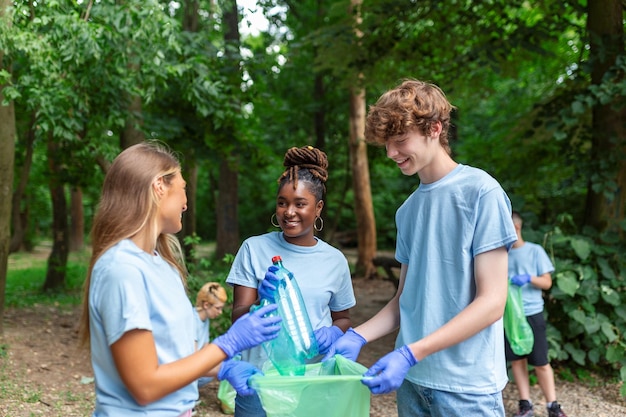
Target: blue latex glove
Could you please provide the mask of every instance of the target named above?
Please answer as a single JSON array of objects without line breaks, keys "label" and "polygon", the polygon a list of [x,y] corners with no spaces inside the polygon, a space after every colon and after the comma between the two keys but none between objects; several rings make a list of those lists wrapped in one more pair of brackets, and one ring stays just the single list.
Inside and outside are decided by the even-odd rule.
[{"label": "blue latex glove", "polygon": [[231,384],[238,394],[245,396],[255,394],[255,390],[248,385],[248,381],[254,374],[263,374],[260,370],[253,365],[247,362],[238,360],[231,359],[223,362],[218,373],[218,378],[220,381],[226,379]]},{"label": "blue latex glove", "polygon": [[276,270],[277,272],[279,268],[273,265],[268,268],[268,272],[266,272],[264,279],[261,283],[258,288],[258,292],[260,299],[266,299],[271,302],[275,302],[274,297],[275,292],[278,285],[279,279],[275,274]]},{"label": "blue latex glove", "polygon": [[276,338],[281,328],[280,323],[282,320],[278,315],[268,315],[277,309],[277,304],[270,304],[242,316],[234,322],[228,331],[222,335],[216,338],[212,342],[222,349],[230,359],[239,352]]},{"label": "blue latex glove", "polygon": [[331,358],[336,354],[339,354],[353,361],[357,359],[361,349],[367,342],[363,337],[351,328],[349,328],[344,335],[338,338],[330,347],[326,355],[321,361],[325,361]]},{"label": "blue latex glove", "polygon": [[530,282],[531,278],[532,277],[528,274],[520,274],[522,275],[517,275],[513,276],[510,280],[511,283],[520,287]]},{"label": "blue latex glove", "polygon": [[414,356],[411,350],[405,345],[384,356],[373,365],[364,375],[363,384],[369,387],[370,391],[374,394],[383,394],[391,392],[398,389],[402,383],[410,367],[415,365],[419,362]]},{"label": "blue latex glove", "polygon": [[329,327],[321,327],[314,331],[314,334],[318,344],[318,350],[321,355],[327,353],[332,344],[344,334],[340,328],[336,326],[331,326]]}]

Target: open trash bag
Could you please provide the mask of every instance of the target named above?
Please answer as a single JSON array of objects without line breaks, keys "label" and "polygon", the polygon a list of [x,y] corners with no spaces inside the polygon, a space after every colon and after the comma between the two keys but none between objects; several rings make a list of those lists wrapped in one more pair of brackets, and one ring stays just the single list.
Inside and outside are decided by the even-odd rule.
[{"label": "open trash bag", "polygon": [[257,375],[252,377],[249,383],[259,395],[263,407],[268,417],[369,417],[370,403],[370,390],[361,383],[362,375],[366,372],[367,368],[340,355],[334,357],[325,362],[306,365],[306,371],[304,376],[281,376],[276,369],[268,369],[264,375]]}]

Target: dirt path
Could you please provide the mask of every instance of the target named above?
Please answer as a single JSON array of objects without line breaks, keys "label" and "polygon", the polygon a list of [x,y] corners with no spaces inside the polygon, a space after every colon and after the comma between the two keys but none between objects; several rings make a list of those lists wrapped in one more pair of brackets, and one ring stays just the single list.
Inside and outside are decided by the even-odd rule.
[{"label": "dirt path", "polygon": [[[0,416],[20,417],[33,416],[89,416],[93,408],[94,399],[92,373],[87,354],[77,349],[76,325],[79,315],[78,309],[65,310],[54,306],[37,306],[27,310],[6,310],[4,320],[5,334],[0,340]],[[558,397],[569,417],[603,417],[626,416],[626,402],[618,396],[619,386],[613,383],[591,388],[579,383],[557,381]],[[354,285],[358,304],[352,313],[354,323],[359,324],[374,314],[389,300],[395,290],[389,281],[356,279]],[[212,382],[201,389],[202,404],[198,408],[198,417],[223,417],[217,402],[217,382]],[[368,367],[393,348],[394,334],[365,346],[359,361]],[[370,416],[375,417],[397,417],[394,393],[380,396],[372,396]],[[515,411],[517,400],[514,383],[510,383],[503,393],[508,416]],[[536,416],[546,416],[543,401],[538,387],[533,387],[532,396],[536,406]]]}]

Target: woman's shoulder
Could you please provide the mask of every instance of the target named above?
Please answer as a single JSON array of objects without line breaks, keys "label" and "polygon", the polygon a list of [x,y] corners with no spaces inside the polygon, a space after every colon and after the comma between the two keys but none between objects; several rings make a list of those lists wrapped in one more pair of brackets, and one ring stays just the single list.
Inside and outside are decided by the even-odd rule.
[{"label": "woman's shoulder", "polygon": [[317,237],[317,247],[318,249],[326,254],[326,256],[334,256],[338,257],[345,258],[345,256],[343,252],[338,248],[327,242]]},{"label": "woman's shoulder", "polygon": [[247,246],[252,248],[256,248],[260,245],[275,244],[280,242],[279,232],[268,232],[263,234],[251,236],[243,240],[242,247]]}]

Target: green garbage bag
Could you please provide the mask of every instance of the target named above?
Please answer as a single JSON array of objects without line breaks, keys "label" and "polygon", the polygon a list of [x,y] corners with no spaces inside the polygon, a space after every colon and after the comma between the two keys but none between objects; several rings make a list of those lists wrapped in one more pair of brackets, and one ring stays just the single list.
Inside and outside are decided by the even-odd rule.
[{"label": "green garbage bag", "polygon": [[503,320],[505,334],[513,352],[517,355],[525,355],[531,353],[534,343],[534,334],[526,318],[523,307],[521,287],[509,283],[508,291]]},{"label": "green garbage bag", "polygon": [[338,355],[325,362],[306,365],[305,375],[299,376],[281,376],[276,369],[268,369],[264,375],[256,375],[252,377],[249,383],[259,395],[263,407],[268,417],[369,417],[370,405],[370,390],[361,381],[363,373],[367,370],[364,366]]},{"label": "green garbage bag", "polygon": [[236,393],[235,389],[232,386],[227,380],[222,380],[219,385],[218,390],[217,396],[220,404],[221,411],[225,414],[234,414]]}]

